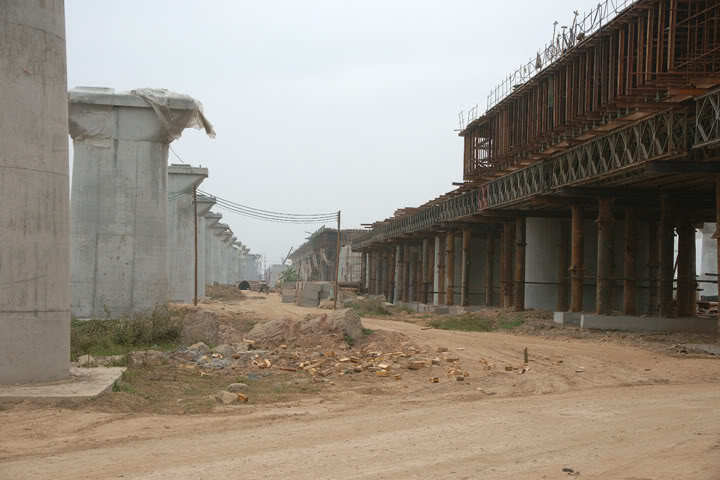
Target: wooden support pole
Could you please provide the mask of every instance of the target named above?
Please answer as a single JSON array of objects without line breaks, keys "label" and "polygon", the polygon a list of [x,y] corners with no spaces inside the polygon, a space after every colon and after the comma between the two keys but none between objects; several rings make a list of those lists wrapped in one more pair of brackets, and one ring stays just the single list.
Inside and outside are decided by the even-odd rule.
[{"label": "wooden support pole", "polygon": [[395,299],[396,302],[403,301],[405,293],[405,252],[404,247],[401,243],[397,248],[397,260],[398,278],[396,286]]},{"label": "wooden support pole", "polygon": [[197,186],[193,184],[193,196],[194,218],[194,297],[193,302],[196,307],[198,303],[198,225],[197,202]]},{"label": "wooden support pole", "polygon": [[494,281],[493,277],[494,257],[495,232],[491,231],[487,233],[486,261],[485,264],[485,305],[490,306],[494,305],[493,286]]},{"label": "wooden support pole", "polygon": [[658,314],[659,283],[659,235],[658,223],[655,219],[651,219],[648,225],[649,254],[648,263],[648,276],[649,280],[648,287],[649,291],[648,296],[648,314],[653,316]]},{"label": "wooden support pole", "polygon": [[677,227],[678,239],[677,280],[677,294],[678,316],[683,317],[690,316],[690,261],[695,262],[694,258],[690,259],[690,247],[695,241],[695,230],[693,225],[685,222]]},{"label": "wooden support pole", "polygon": [[688,293],[689,313],[690,316],[695,316],[697,313],[697,289],[698,285],[697,280],[696,250],[695,233],[695,229],[693,225],[692,238],[688,245],[689,253],[689,270],[688,275],[689,289]]},{"label": "wooden support pole", "polygon": [[514,307],[515,311],[523,311],[525,308],[525,278],[526,256],[526,221],[525,217],[517,217],[515,226],[516,242],[514,294]]},{"label": "wooden support pole", "polygon": [[601,197],[599,200],[599,208],[597,222],[597,238],[598,242],[597,255],[596,308],[596,313],[608,315],[612,312],[612,282],[611,278],[613,258],[612,253],[614,222],[612,210],[614,199],[609,197]]},{"label": "wooden support pole", "polygon": [[415,301],[421,303],[422,303],[424,294],[423,272],[424,264],[424,258],[423,254],[422,243],[420,243],[416,249],[416,254],[415,281],[416,285],[415,290]]},{"label": "wooden support pole", "polygon": [[672,316],[673,288],[674,239],[672,217],[672,210],[670,200],[666,195],[661,200],[661,216],[659,230],[659,259],[660,281],[659,301],[660,307],[660,315],[664,317]]},{"label": "wooden support pole", "polygon": [[361,285],[364,291],[365,290],[367,289],[367,252],[362,252],[361,257]]},{"label": "wooden support pole", "polygon": [[[720,175],[715,178],[716,211],[716,231],[713,236],[716,240],[716,252],[720,252]],[[720,343],[720,310],[719,308],[718,317],[718,326],[717,330],[718,334],[717,342]],[[720,253],[717,253],[717,272],[720,272]]]},{"label": "wooden support pole", "polygon": [[572,263],[570,268],[571,276],[571,312],[583,312],[583,306],[584,258],[584,213],[582,205],[572,205],[572,212],[571,243],[571,259]]},{"label": "wooden support pole", "polygon": [[442,235],[437,235],[438,245],[438,263],[437,267],[438,271],[438,305],[445,305],[445,282],[446,278],[445,265],[445,250],[444,239]]},{"label": "wooden support pole", "polygon": [[471,240],[472,234],[470,229],[463,229],[462,246],[462,255],[461,278],[461,306],[470,306],[470,273],[471,251]]},{"label": "wooden support pole", "polygon": [[411,261],[410,247],[406,242],[402,247],[404,251],[403,262],[403,277],[402,300],[404,303],[408,303],[410,300],[410,285],[411,281],[410,276],[410,259]]},{"label": "wooden support pole", "polygon": [[375,255],[372,250],[368,252],[368,259],[370,274],[370,279],[368,289],[368,294],[372,295],[376,294],[375,287],[376,268],[375,261]]},{"label": "wooden support pole", "polygon": [[337,218],[337,228],[336,251],[335,261],[334,276],[334,291],[333,310],[337,309],[337,304],[339,296],[339,269],[340,263],[341,241],[342,234],[341,231],[341,211],[338,211]]},{"label": "wooden support pole", "polygon": [[569,267],[568,263],[569,255],[569,243],[570,231],[568,221],[562,221],[559,234],[560,238],[558,250],[557,277],[558,284],[556,302],[556,311],[561,312],[565,312],[569,310]]},{"label": "wooden support pole", "polygon": [[375,253],[375,267],[376,271],[375,280],[375,295],[383,295],[383,261],[382,263],[383,256],[383,252],[380,250]]},{"label": "wooden support pole", "polygon": [[513,251],[512,247],[513,239],[513,225],[509,224],[503,224],[503,244],[502,281],[503,299],[502,306],[505,308],[511,308],[513,305],[513,285],[512,278],[513,266],[512,255]]},{"label": "wooden support pole", "polygon": [[630,207],[625,209],[624,236],[624,276],[623,301],[623,313],[627,315],[636,315],[636,289],[637,285],[636,274],[637,232],[637,214],[635,209]]},{"label": "wooden support pole", "polygon": [[446,284],[446,305],[454,305],[454,278],[455,244],[455,240],[453,232],[447,232],[446,239],[446,271],[447,275]]},{"label": "wooden support pole", "polygon": [[388,271],[388,281],[387,302],[394,302],[395,290],[396,255],[396,247],[393,246],[388,252],[388,262],[389,266]]}]

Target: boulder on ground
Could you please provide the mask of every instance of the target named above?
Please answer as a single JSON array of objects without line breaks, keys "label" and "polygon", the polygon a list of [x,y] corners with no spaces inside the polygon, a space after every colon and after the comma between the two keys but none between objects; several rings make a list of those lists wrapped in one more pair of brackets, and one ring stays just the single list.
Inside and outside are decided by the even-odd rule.
[{"label": "boulder on ground", "polygon": [[295,343],[303,336],[317,336],[326,337],[334,334],[342,338],[345,334],[354,339],[361,338],[363,327],[359,316],[351,309],[344,309],[331,312],[306,320],[280,319],[258,324],[248,333],[248,337],[262,344],[282,344]]},{"label": "boulder on ground", "polygon": [[235,349],[229,345],[225,344],[222,344],[212,349],[212,352],[215,353],[221,354],[224,358],[230,358],[235,353]]},{"label": "boulder on ground", "polygon": [[187,349],[190,351],[195,351],[201,353],[209,353],[210,351],[209,347],[204,343],[203,342],[199,342],[189,346]]},{"label": "boulder on ground", "polygon": [[237,393],[233,393],[226,391],[221,390],[216,393],[215,398],[218,402],[226,405],[231,404],[238,403],[239,399]]}]

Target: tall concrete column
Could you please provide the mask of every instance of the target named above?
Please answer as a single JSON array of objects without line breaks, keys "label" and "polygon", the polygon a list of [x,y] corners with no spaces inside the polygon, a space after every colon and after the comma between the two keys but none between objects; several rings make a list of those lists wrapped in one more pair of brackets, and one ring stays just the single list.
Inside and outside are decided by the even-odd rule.
[{"label": "tall concrete column", "polygon": [[556,300],[556,311],[561,312],[565,312],[569,310],[569,264],[568,266],[569,251],[570,229],[567,221],[563,220],[561,223],[558,250],[558,259],[557,282],[558,284]]},{"label": "tall concrete column", "polygon": [[200,185],[208,176],[208,169],[183,164],[168,166],[168,260],[169,300],[189,303],[193,301],[194,294],[195,213],[192,193],[194,188]]},{"label": "tall concrete column", "polygon": [[446,305],[454,305],[455,275],[455,239],[454,234],[451,230],[446,236]]},{"label": "tall concrete column", "polygon": [[446,279],[445,266],[446,255],[445,242],[445,238],[441,235],[436,236],[437,266],[437,296],[436,305],[445,305],[445,283]]},{"label": "tall concrete column", "polygon": [[570,268],[571,276],[571,312],[583,312],[583,294],[584,272],[584,213],[582,205],[573,205],[572,210],[571,233],[571,260],[572,264]]},{"label": "tall concrete column", "polygon": [[513,259],[513,251],[512,246],[514,238],[514,229],[512,224],[504,224],[503,237],[503,247],[502,272],[503,308],[513,308]]},{"label": "tall concrete column", "polygon": [[60,0],[35,1],[19,0],[4,0],[0,6],[0,174],[0,384],[58,380],[68,376],[70,353],[70,236],[67,127],[68,123],[64,2]]},{"label": "tall concrete column", "polygon": [[214,234],[212,229],[220,220],[222,218],[222,214],[212,212],[204,214],[204,227],[203,234],[205,238],[204,243],[205,256],[204,269],[205,273],[204,277],[206,285],[212,285],[215,280],[214,275],[215,249]]},{"label": "tall concrete column", "polygon": [[659,284],[659,234],[658,223],[655,219],[651,219],[648,224],[649,253],[648,260],[648,276],[649,280],[648,289],[648,314],[653,316],[658,314]]},{"label": "tall concrete column", "polygon": [[494,264],[495,240],[496,232],[492,231],[487,233],[487,240],[485,270],[484,274],[485,288],[485,305],[490,306],[494,305],[494,297],[493,293],[494,279]]},{"label": "tall concrete column", "polygon": [[367,253],[365,252],[361,252],[361,265],[360,282],[363,288],[367,290]]},{"label": "tall concrete column", "polygon": [[222,241],[224,254],[223,263],[223,283],[228,284],[232,283],[232,245],[234,242],[234,236],[232,230],[228,229],[221,237]]},{"label": "tall concrete column", "polygon": [[[69,92],[70,130],[74,145],[74,159],[71,204],[72,216],[72,273],[73,313],[79,317],[103,317],[107,311],[114,316],[146,310],[165,303],[169,297],[168,238],[168,144],[179,136],[183,126],[171,125],[166,117],[160,118],[141,92],[120,94],[105,88],[77,88]],[[191,97],[169,94],[165,98],[177,117],[192,117],[191,112],[197,112],[198,104]]]},{"label": "tall concrete column", "polygon": [[624,276],[623,299],[623,313],[627,315],[636,315],[636,284],[637,286],[636,273],[637,235],[637,216],[635,208],[625,208],[624,237]]},{"label": "tall concrete column", "polygon": [[598,239],[597,258],[596,307],[597,314],[608,314],[612,313],[611,295],[612,286],[611,273],[613,259],[612,258],[612,252],[614,221],[612,210],[614,199],[606,197],[599,198],[599,208],[598,217],[596,221],[598,230],[597,239]]},{"label": "tall concrete column", "polygon": [[207,254],[206,237],[207,228],[206,225],[206,215],[215,204],[215,198],[203,195],[198,195],[197,222],[197,254],[198,266],[197,283],[198,297],[205,297],[205,287],[207,282],[206,275]]},{"label": "tall concrete column", "polygon": [[219,222],[210,228],[213,234],[213,263],[212,267],[213,271],[213,281],[219,284],[225,283],[223,271],[223,264],[225,253],[223,243],[223,238],[224,232],[228,229],[228,225]]},{"label": "tall concrete column", "polygon": [[470,247],[472,234],[470,229],[463,229],[462,244],[462,255],[461,278],[461,306],[469,306],[470,302],[470,273],[471,251]]},{"label": "tall concrete column", "polygon": [[659,231],[659,236],[660,294],[660,315],[664,317],[672,316],[673,288],[674,238],[672,214],[673,215],[670,199],[665,195],[661,200],[661,215]]},{"label": "tall concrete column", "polygon": [[[684,317],[694,314],[694,311],[691,312],[691,306],[694,307],[694,304],[691,305],[691,281],[690,277],[694,268],[691,268],[691,263],[694,265],[695,228],[691,223],[685,222],[677,226],[678,238],[677,283],[677,293],[678,315]],[[694,287],[694,278],[692,283]]]},{"label": "tall concrete column", "polygon": [[515,234],[516,239],[515,262],[514,305],[515,311],[523,311],[525,308],[525,287],[526,245],[526,219],[523,217],[517,217],[516,222]]}]

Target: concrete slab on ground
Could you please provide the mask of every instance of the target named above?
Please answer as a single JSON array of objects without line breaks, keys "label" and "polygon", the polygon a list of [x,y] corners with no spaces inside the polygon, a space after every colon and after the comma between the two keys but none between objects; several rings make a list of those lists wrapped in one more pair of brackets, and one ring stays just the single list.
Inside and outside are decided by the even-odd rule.
[{"label": "concrete slab on ground", "polygon": [[555,324],[565,325],[580,326],[581,318],[582,313],[578,312],[554,312],[553,320]]},{"label": "concrete slab on ground", "polygon": [[92,368],[70,367],[70,379],[52,382],[29,384],[0,385],[0,400],[51,400],[92,398],[111,388],[112,384],[125,372],[125,367],[100,367]]},{"label": "concrete slab on ground", "polygon": [[296,298],[294,294],[292,295],[283,295],[282,298],[282,303],[294,303],[296,300]]},{"label": "concrete slab on ground", "polygon": [[649,317],[634,316],[582,314],[580,324],[581,328],[608,330],[649,331],[666,331],[713,334],[717,334],[717,319],[713,318],[689,317],[671,318],[648,316]]},{"label": "concrete slab on ground", "polygon": [[720,344],[686,344],[685,347],[689,350],[696,352],[709,354],[714,355],[720,355]]}]

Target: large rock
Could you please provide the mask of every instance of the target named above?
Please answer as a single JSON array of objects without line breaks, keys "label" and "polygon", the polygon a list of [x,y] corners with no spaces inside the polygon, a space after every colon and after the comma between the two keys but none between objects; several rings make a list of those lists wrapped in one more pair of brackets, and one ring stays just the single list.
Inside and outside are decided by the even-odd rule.
[{"label": "large rock", "polygon": [[221,354],[224,358],[229,358],[235,353],[235,349],[229,345],[225,344],[222,344],[212,349],[212,352]]},{"label": "large rock", "polygon": [[334,334],[341,336],[348,335],[354,339],[361,338],[363,327],[359,316],[351,309],[345,309],[332,312],[307,320],[280,319],[258,324],[248,333],[248,338],[264,344],[296,343],[303,336],[327,336]]},{"label": "large rock", "polygon": [[210,351],[209,347],[204,343],[203,342],[199,342],[192,345],[190,345],[187,349],[190,351],[201,353],[209,353]]},{"label": "large rock", "polygon": [[233,393],[226,391],[221,391],[216,392],[218,393],[215,396],[216,401],[225,405],[237,403],[239,402],[239,398],[237,393]]},{"label": "large rock", "polygon": [[227,388],[227,392],[238,393],[242,392],[248,389],[248,385],[247,385],[243,383],[233,383],[228,386]]}]

